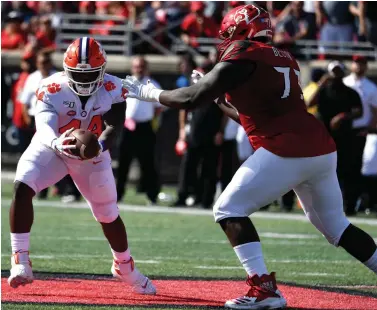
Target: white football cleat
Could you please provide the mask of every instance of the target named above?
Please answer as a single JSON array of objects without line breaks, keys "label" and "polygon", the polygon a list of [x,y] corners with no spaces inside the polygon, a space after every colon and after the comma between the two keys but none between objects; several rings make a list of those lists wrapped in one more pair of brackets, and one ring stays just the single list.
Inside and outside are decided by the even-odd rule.
[{"label": "white football cleat", "polygon": [[114,260],[112,266],[111,271],[114,277],[126,283],[131,286],[134,293],[140,294],[155,295],[156,293],[156,289],[149,278],[140,273],[136,267],[134,266],[134,262],[132,256],[129,261],[125,262],[118,262]]},{"label": "white football cleat", "polygon": [[259,277],[257,274],[252,277],[248,277],[246,282],[250,287],[248,293],[244,296],[230,300],[225,303],[225,308],[248,310],[271,309],[282,309],[286,307],[287,303],[285,299],[277,288],[275,277],[275,273],[273,272],[269,275],[263,275]]},{"label": "white football cleat", "polygon": [[10,271],[10,275],[8,279],[8,283],[12,288],[16,288],[21,285],[23,286],[33,282],[33,277],[32,266],[31,262],[29,258],[29,251],[23,251],[12,254],[11,263],[12,266]]}]

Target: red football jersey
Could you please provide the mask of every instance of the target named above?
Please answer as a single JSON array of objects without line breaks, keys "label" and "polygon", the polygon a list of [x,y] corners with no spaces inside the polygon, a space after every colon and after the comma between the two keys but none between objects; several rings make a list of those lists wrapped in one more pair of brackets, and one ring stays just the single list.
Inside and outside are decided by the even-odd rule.
[{"label": "red football jersey", "polygon": [[226,94],[227,100],[238,110],[241,123],[247,134],[254,149],[262,147],[279,156],[286,157],[312,157],[330,153],[336,150],[334,142],[323,124],[307,111],[299,81],[300,69],[295,59],[287,52],[263,43],[248,41],[235,41],[228,45],[220,57],[220,61],[229,61],[243,59],[249,59],[255,63],[256,67],[250,78],[236,88]]}]

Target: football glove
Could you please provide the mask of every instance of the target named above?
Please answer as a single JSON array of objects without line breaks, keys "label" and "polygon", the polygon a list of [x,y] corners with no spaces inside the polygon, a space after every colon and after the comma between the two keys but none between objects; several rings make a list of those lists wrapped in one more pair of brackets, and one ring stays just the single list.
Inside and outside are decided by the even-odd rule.
[{"label": "football glove", "polygon": [[126,79],[122,80],[123,87],[127,89],[128,90],[127,97],[134,98],[138,99],[139,100],[150,102],[159,102],[159,97],[161,93],[163,90],[158,89],[148,80],[147,86],[143,84],[134,77],[132,76],[127,76]]},{"label": "football glove", "polygon": [[75,138],[73,137],[69,137],[70,133],[72,133],[75,129],[76,128],[72,128],[66,131],[57,138],[53,139],[51,143],[51,148],[55,151],[56,151],[60,154],[70,158],[73,159],[81,160],[82,159],[78,156],[73,155],[70,151],[71,149],[75,149],[77,145],[73,144],[68,144],[71,142],[75,140]]}]

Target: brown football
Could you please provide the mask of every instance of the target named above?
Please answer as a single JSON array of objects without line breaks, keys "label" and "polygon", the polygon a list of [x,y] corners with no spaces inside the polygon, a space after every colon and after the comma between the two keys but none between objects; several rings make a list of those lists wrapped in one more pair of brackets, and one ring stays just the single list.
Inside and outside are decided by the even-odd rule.
[{"label": "brown football", "polygon": [[81,129],[76,129],[68,136],[76,138],[72,143],[76,145],[76,148],[70,150],[73,155],[78,156],[82,159],[85,160],[93,158],[97,156],[100,148],[96,135],[91,132],[92,131]]}]

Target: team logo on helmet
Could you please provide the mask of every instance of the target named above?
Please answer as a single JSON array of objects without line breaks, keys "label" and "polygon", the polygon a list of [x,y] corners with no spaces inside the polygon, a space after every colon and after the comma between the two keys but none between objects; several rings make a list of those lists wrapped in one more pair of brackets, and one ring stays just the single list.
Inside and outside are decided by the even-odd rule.
[{"label": "team logo on helmet", "polygon": [[261,12],[259,8],[255,6],[254,7],[257,11],[258,12],[257,15],[252,18],[249,16],[247,8],[245,6],[239,9],[238,9],[234,15],[234,19],[236,23],[237,24],[238,24],[243,21],[245,21],[246,24],[249,24],[259,17]]},{"label": "team logo on helmet", "polygon": [[237,24],[241,22],[241,21],[245,21],[247,23],[245,24],[249,24],[252,21],[249,18],[248,12],[246,8],[245,7],[241,7],[236,13],[235,12],[234,19]]}]

